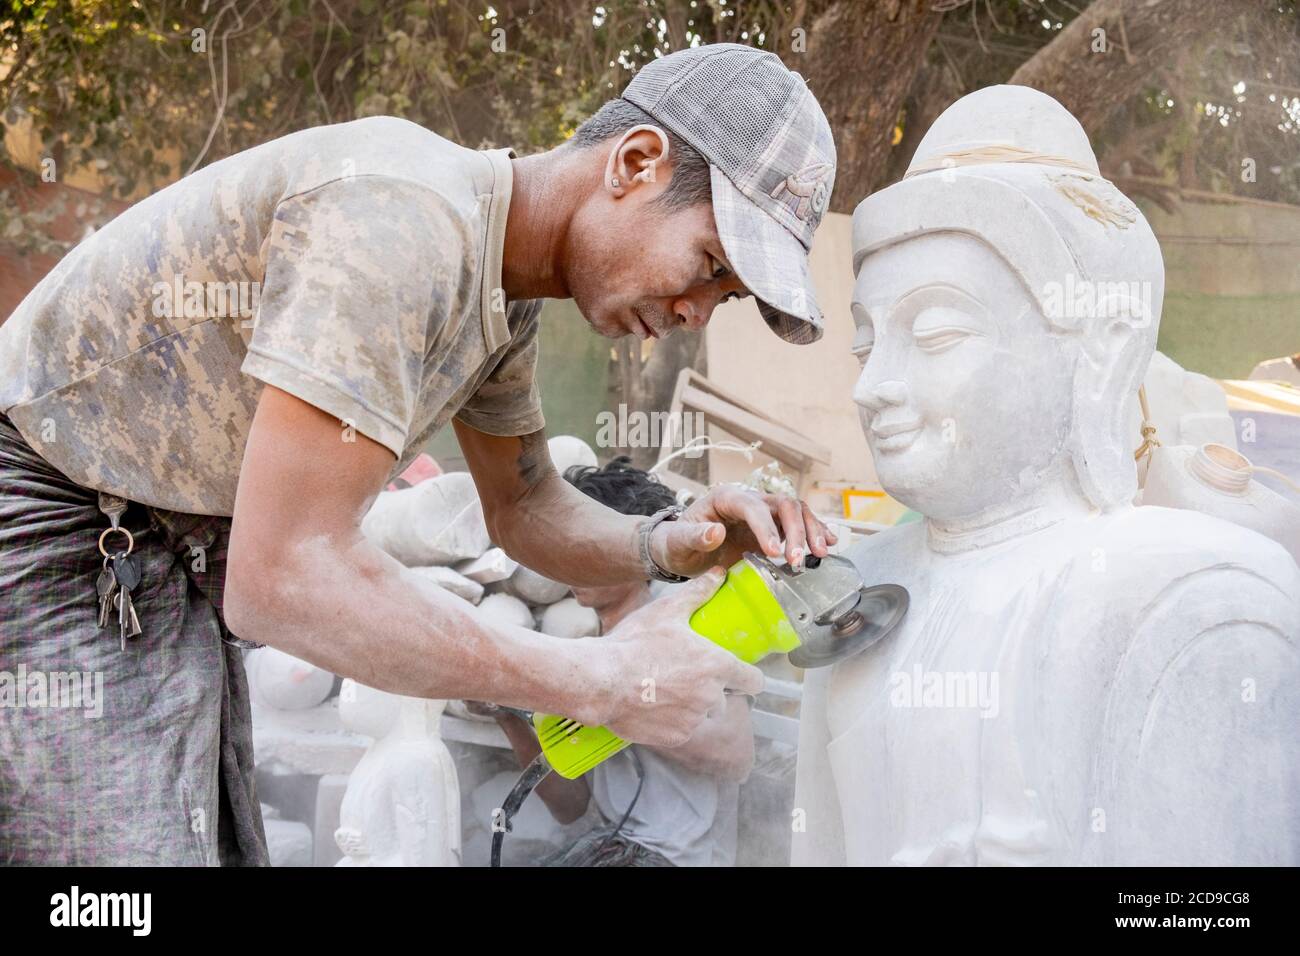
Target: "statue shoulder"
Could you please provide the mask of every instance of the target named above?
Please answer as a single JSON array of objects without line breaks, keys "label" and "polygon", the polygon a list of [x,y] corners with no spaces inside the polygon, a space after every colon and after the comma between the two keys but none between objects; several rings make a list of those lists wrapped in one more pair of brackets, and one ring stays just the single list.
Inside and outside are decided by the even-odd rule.
[{"label": "statue shoulder", "polygon": [[[1072,660],[1080,655],[1108,674],[1118,667],[1160,670],[1195,647],[1217,653],[1224,642],[1241,641],[1248,635],[1271,644],[1276,638],[1293,645],[1300,635],[1300,568],[1281,546],[1255,532],[1199,512],[1141,506],[1101,517],[1081,526],[1074,538],[1075,552],[1057,591],[1059,625],[1054,650]],[[1291,657],[1279,646],[1282,658]]]},{"label": "statue shoulder", "polygon": [[1232,580],[1242,576],[1256,578],[1274,588],[1293,595],[1299,592],[1300,571],[1291,555],[1278,543],[1252,530],[1217,517],[1195,511],[1154,506],[1143,506],[1124,510],[1111,518],[1096,545],[1135,566],[1147,568],[1152,573],[1151,584],[1162,586],[1191,574],[1222,581],[1221,587],[1229,587]]}]

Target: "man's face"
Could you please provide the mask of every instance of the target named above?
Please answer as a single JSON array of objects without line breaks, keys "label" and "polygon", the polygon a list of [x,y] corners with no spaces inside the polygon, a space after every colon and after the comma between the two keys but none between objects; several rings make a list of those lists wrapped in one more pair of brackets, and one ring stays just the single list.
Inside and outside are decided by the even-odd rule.
[{"label": "man's face", "polygon": [[656,182],[644,183],[618,197],[602,189],[593,193],[578,211],[570,225],[565,281],[580,311],[596,332],[613,339],[630,333],[641,339],[661,338],[680,328],[703,329],[720,301],[749,294],[728,263],[715,227],[711,203],[669,208],[653,201],[663,192],[671,174],[661,171]]}]

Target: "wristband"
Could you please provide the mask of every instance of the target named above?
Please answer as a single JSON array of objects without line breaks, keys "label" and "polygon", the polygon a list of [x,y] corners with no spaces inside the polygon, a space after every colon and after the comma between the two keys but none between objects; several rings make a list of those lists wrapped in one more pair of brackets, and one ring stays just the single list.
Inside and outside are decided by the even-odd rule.
[{"label": "wristband", "polygon": [[664,521],[677,520],[685,509],[679,505],[673,505],[660,510],[649,517],[638,529],[639,550],[645,573],[652,580],[670,583],[680,583],[690,580],[685,576],[673,573],[664,569],[655,561],[651,552],[650,543],[652,533],[657,526]]}]

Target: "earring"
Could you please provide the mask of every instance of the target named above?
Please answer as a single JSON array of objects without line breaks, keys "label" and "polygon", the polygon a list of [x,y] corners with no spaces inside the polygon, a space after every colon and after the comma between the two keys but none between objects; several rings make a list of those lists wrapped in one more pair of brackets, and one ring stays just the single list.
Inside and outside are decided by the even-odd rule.
[{"label": "earring", "polygon": [[610,184],[612,188],[618,188],[620,184],[618,177],[611,177]]}]

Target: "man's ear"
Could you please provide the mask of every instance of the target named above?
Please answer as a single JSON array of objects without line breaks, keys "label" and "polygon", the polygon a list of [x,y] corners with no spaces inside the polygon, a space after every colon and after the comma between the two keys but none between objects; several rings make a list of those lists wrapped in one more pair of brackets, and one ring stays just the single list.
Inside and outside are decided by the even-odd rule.
[{"label": "man's ear", "polygon": [[656,169],[667,163],[670,149],[667,134],[657,126],[641,124],[628,129],[617,141],[610,150],[604,176],[604,187],[617,197],[621,197],[637,185],[656,182]]}]

